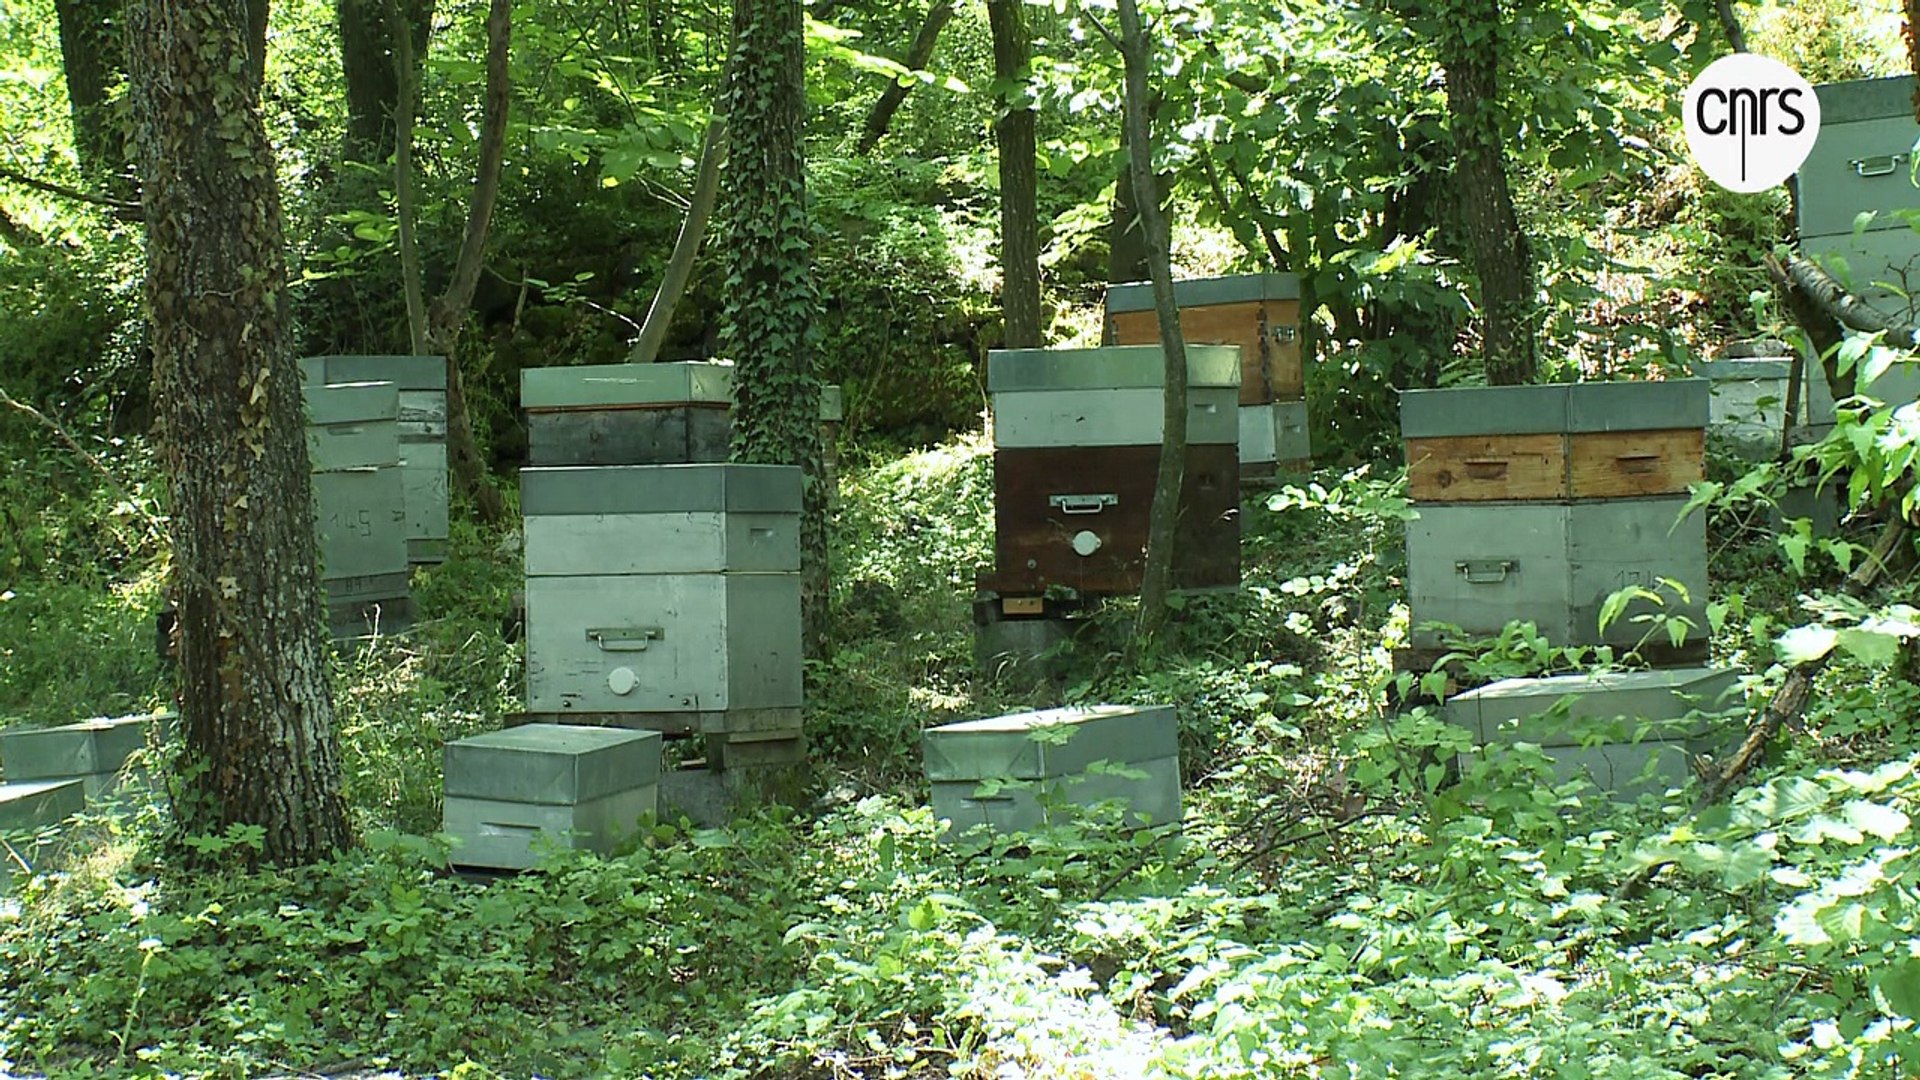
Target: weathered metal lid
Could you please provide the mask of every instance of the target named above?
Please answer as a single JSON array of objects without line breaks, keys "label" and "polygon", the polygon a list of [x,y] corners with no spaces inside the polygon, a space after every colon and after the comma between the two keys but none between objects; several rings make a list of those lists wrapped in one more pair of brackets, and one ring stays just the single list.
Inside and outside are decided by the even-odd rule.
[{"label": "weathered metal lid", "polygon": [[424,355],[369,356],[347,355],[328,355],[303,358],[299,361],[304,381],[325,383],[392,382],[402,391],[446,391],[448,378],[447,363],[444,357]]},{"label": "weathered metal lid", "polygon": [[[1159,344],[1076,349],[1041,349],[991,350],[988,356],[988,389],[990,393],[1072,389],[1095,389],[1162,386],[1165,369],[1164,352]],[[1187,345],[1188,386],[1239,387],[1241,368],[1238,346]]]},{"label": "weathered metal lid", "polygon": [[598,365],[522,369],[521,406],[528,410],[587,408],[628,405],[729,404],[731,399],[731,366],[712,362],[679,362],[667,363]]},{"label": "weathered metal lid", "polygon": [[[1507,679],[1452,697],[1447,704],[1448,719],[1492,738],[1502,730],[1545,745],[1568,745],[1578,740],[1573,724],[1625,719],[1629,721],[1676,721],[1694,710],[1713,712],[1731,705],[1739,674],[1728,668],[1692,667],[1665,670]],[[1526,722],[1549,714],[1564,700],[1567,704],[1565,723],[1558,728]],[[1664,735],[1699,732],[1702,726],[1696,723]]]},{"label": "weathered metal lid", "polygon": [[83,783],[80,779],[65,780],[9,782],[0,784],[0,831],[35,829],[58,823],[83,809],[85,802]]},{"label": "weathered metal lid", "polygon": [[527,724],[447,743],[444,749],[444,795],[550,805],[574,804],[657,783],[660,770],[662,735],[654,731],[553,724]]},{"label": "weathered metal lid", "polygon": [[1813,88],[1820,105],[1820,121],[1823,128],[1838,124],[1898,116],[1913,117],[1914,82],[1911,74],[1890,77],[1855,80],[1817,85]]},{"label": "weathered metal lid", "polygon": [[13,727],[0,732],[0,766],[8,780],[30,780],[73,777],[85,774],[118,771],[132,752],[146,745],[148,726],[158,724],[164,733],[173,714],[162,714],[90,719],[71,724],[42,728]]},{"label": "weathered metal lid", "polygon": [[1566,384],[1403,390],[1400,395],[1402,438],[1416,438],[1473,435],[1556,433],[1564,431],[1567,415]]},{"label": "weathered metal lid", "polygon": [[952,724],[929,729],[922,734],[925,769],[929,781],[981,780],[993,778],[1039,779],[1078,774],[1094,761],[1139,762],[1177,756],[1177,721],[1172,705],[1137,706],[1101,705],[1082,708],[1057,708]]},{"label": "weathered metal lid", "polygon": [[1593,432],[1705,428],[1710,420],[1711,381],[1697,378],[1659,381],[1584,382],[1569,385],[1567,430],[1571,432]]},{"label": "weathered metal lid", "polygon": [[1402,391],[1401,422],[1403,438],[1486,435],[1705,428],[1709,419],[1711,385],[1708,379],[1602,382]]},{"label": "weathered metal lid", "polygon": [[318,384],[308,382],[302,386],[308,423],[317,426],[362,423],[381,420],[396,421],[399,413],[398,387],[392,382],[369,382]]},{"label": "weathered metal lid", "polygon": [[[1174,283],[1175,305],[1181,309],[1262,300],[1299,300],[1299,280],[1296,274],[1278,272],[1180,280]],[[1150,281],[1108,285],[1106,309],[1109,313],[1154,310],[1154,303]]]},{"label": "weathered metal lid", "polygon": [[802,473],[796,465],[696,464],[527,468],[520,470],[522,511],[525,516],[706,512],[748,512],[799,513],[802,505]]},{"label": "weathered metal lid", "polygon": [[1691,364],[1694,376],[1714,382],[1771,379],[1785,379],[1790,377],[1792,362],[1791,358],[1776,356],[1732,358],[1713,360],[1696,360]]}]

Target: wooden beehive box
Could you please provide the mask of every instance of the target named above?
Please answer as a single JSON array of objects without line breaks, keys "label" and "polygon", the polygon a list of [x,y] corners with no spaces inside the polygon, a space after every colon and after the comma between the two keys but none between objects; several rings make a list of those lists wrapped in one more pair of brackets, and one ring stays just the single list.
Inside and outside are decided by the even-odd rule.
[{"label": "wooden beehive box", "polygon": [[445,744],[443,829],[459,841],[451,857],[455,865],[496,869],[525,869],[537,861],[542,843],[608,854],[635,831],[641,819],[657,812],[662,737],[656,732],[571,725],[528,724]]},{"label": "wooden beehive box", "polygon": [[729,451],[730,366],[708,362],[683,362],[523,369],[521,401],[527,423],[530,464],[540,467],[704,463],[725,462]]},{"label": "wooden beehive box", "polygon": [[392,382],[337,384],[306,384],[303,388],[323,583],[328,597],[330,627],[337,638],[402,629],[410,622],[408,531],[398,429],[398,390]]},{"label": "wooden beehive box", "polygon": [[[1308,464],[1312,453],[1307,433],[1303,370],[1299,342],[1299,288],[1296,274],[1271,273],[1184,280],[1173,284],[1186,344],[1229,345],[1241,348],[1239,456],[1243,472],[1268,472],[1276,462],[1298,467]],[[1158,344],[1160,335],[1150,282],[1110,285],[1106,301],[1108,324],[1116,345]]]},{"label": "wooden beehive box", "polygon": [[1510,620],[1533,621],[1553,644],[1632,646],[1648,633],[1633,617],[1656,609],[1640,601],[1601,632],[1598,615],[1608,595],[1629,585],[1655,589],[1662,577],[1682,583],[1687,597],[1669,596],[1664,612],[1693,620],[1697,639],[1705,639],[1706,573],[1705,518],[1698,510],[1681,519],[1689,484],[1701,479],[1709,396],[1705,379],[1659,383],[1605,383],[1412,391],[1402,395],[1402,424],[1408,458],[1409,486],[1418,516],[1407,529],[1408,586],[1415,648],[1438,648],[1441,635],[1423,623],[1451,623],[1476,636],[1496,635]]},{"label": "wooden beehive box", "polygon": [[[1162,394],[1163,357],[1157,346],[1075,350],[1009,350],[989,355],[989,387],[994,411],[996,570],[980,582],[986,590],[1011,595],[1035,595],[1057,585],[1088,595],[1123,594],[1139,590],[1164,420]],[[1239,582],[1239,549],[1236,390],[1240,366],[1233,347],[1196,347],[1189,350],[1189,441],[1181,499],[1175,585],[1182,588],[1233,587]]]},{"label": "wooden beehive box", "polygon": [[448,536],[447,365],[443,356],[316,356],[301,360],[302,379],[314,383],[393,382],[398,390],[397,428],[407,522],[408,559],[415,564],[434,564],[446,560]]},{"label": "wooden beehive box", "polygon": [[1479,747],[1498,747],[1524,742],[1542,747],[1562,780],[1582,775],[1608,794],[1625,797],[1684,784],[1690,773],[1688,755],[1712,749],[1715,727],[1711,715],[1736,704],[1737,673],[1729,669],[1690,667],[1654,671],[1618,672],[1504,680],[1452,697],[1445,706],[1448,721],[1469,731]]},{"label": "wooden beehive box", "polygon": [[533,714],[683,733],[783,732],[797,740],[802,700],[799,521],[801,486],[799,469],[787,466],[692,464],[688,465],[524,469],[521,474],[525,545],[528,709]]},{"label": "wooden beehive box", "polygon": [[[1176,717],[1172,706],[1099,706],[1037,711],[946,725],[923,732],[923,757],[936,815],[952,822],[954,837],[981,826],[996,832],[1028,830],[1069,820],[1080,810],[1111,798],[1125,803],[1129,817],[1159,823],[1177,821],[1182,813]],[[1102,762],[1120,767],[1107,770]]]}]

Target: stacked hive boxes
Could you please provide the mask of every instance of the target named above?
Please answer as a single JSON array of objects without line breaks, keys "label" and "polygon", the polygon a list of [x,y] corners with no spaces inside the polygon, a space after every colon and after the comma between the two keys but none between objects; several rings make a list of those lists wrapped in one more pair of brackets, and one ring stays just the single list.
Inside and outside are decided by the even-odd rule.
[{"label": "stacked hive boxes", "polygon": [[925,731],[922,751],[936,816],[952,821],[955,836],[981,826],[1001,832],[1031,829],[1068,820],[1084,808],[1112,799],[1126,803],[1128,821],[1172,822],[1181,818],[1181,802],[1176,719],[1172,706],[1101,706],[1086,708],[1061,708],[952,724]]},{"label": "stacked hive boxes", "polygon": [[[1299,339],[1299,287],[1296,275],[1273,273],[1180,281],[1173,284],[1185,343],[1240,346],[1241,354],[1238,437],[1240,466],[1244,475],[1268,475],[1278,464],[1295,469],[1308,468],[1311,456]],[[1122,345],[1157,343],[1161,336],[1149,282],[1111,286],[1107,295],[1107,314],[1113,342]]]},{"label": "stacked hive boxes", "polygon": [[1693,642],[1671,658],[1696,654],[1704,647],[1707,574],[1704,517],[1698,510],[1681,519],[1689,484],[1702,478],[1708,391],[1705,379],[1670,382],[1602,383],[1414,391],[1402,395],[1402,425],[1407,454],[1410,494],[1419,517],[1407,525],[1407,571],[1415,652],[1439,648],[1441,634],[1423,623],[1455,624],[1472,636],[1494,636],[1511,620],[1532,621],[1555,646],[1638,645],[1649,630],[1632,619],[1652,606],[1638,601],[1602,632],[1597,622],[1607,596],[1631,585],[1655,591],[1664,577],[1685,587],[1685,598],[1665,592],[1664,614],[1689,618],[1695,627]]},{"label": "stacked hive boxes", "polygon": [[302,378],[310,384],[393,382],[398,390],[397,426],[409,562],[416,564],[433,564],[445,561],[448,541],[447,366],[442,356],[318,356],[301,360]]},{"label": "stacked hive boxes", "polygon": [[530,464],[537,466],[631,465],[724,462],[728,458],[730,434],[731,367],[719,363],[688,363],[608,365],[526,369],[522,373],[522,405],[527,419]]},{"label": "stacked hive boxes", "polygon": [[512,870],[528,868],[540,857],[542,844],[583,849],[606,855],[632,834],[641,818],[656,813],[661,757],[661,736],[654,732],[543,724],[530,724],[447,743],[444,752],[444,830],[459,840],[451,861],[459,866]]},{"label": "stacked hive boxes", "polygon": [[[1040,597],[1051,586],[1066,586],[1085,596],[1125,594],[1139,590],[1164,423],[1162,351],[1155,345],[1074,350],[1014,350],[989,353],[989,384],[994,418],[996,571],[980,580],[983,588],[1004,598]],[[1175,587],[1234,587],[1240,582],[1237,459],[1239,354],[1232,347],[1196,346],[1188,349],[1188,440],[1185,484],[1181,492]]]},{"label": "stacked hive boxes", "polygon": [[1481,748],[1528,742],[1542,747],[1561,781],[1581,776],[1612,795],[1627,797],[1683,785],[1690,774],[1689,756],[1708,748],[1713,715],[1734,704],[1735,673],[1721,669],[1692,667],[1678,669],[1505,680],[1456,696],[1445,706],[1448,720],[1472,733]]},{"label": "stacked hive boxes", "polygon": [[532,714],[708,736],[709,759],[721,767],[798,761],[801,754],[802,683],[799,561],[800,472],[791,466],[695,464],[526,469],[521,472],[525,538],[529,710]]},{"label": "stacked hive boxes", "polygon": [[336,636],[347,637],[402,628],[410,621],[408,535],[398,429],[399,393],[393,382],[326,385],[309,383],[303,387],[308,418],[307,430],[323,581],[327,593],[329,625]]},{"label": "stacked hive boxes", "polygon": [[158,723],[164,731],[173,714],[141,715],[113,718],[99,718],[48,728],[11,728],[0,732],[0,768],[8,781],[80,781],[88,800],[109,794],[118,784],[129,756],[147,745],[149,728]]}]

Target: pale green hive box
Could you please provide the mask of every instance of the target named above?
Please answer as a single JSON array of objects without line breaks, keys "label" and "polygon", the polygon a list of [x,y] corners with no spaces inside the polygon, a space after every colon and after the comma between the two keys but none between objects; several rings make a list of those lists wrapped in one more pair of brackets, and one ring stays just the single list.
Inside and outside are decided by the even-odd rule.
[{"label": "pale green hive box", "polygon": [[456,865],[500,869],[523,869],[537,862],[543,842],[607,854],[634,832],[640,819],[656,812],[663,740],[657,732],[550,724],[529,724],[448,743],[444,752],[444,830],[461,841],[451,857]]},{"label": "pale green hive box", "polygon": [[1690,774],[1688,755],[1711,748],[1716,716],[1741,705],[1737,672],[1724,668],[1690,667],[1650,671],[1605,673],[1505,680],[1455,696],[1445,706],[1448,721],[1470,732],[1481,747],[1529,743],[1542,747],[1562,779],[1583,775],[1611,794],[1625,797],[1682,785]]},{"label": "pale green hive box", "polygon": [[37,842],[36,835],[83,811],[86,798],[82,782],[77,780],[0,782],[0,838],[6,841],[12,852],[0,849],[0,891],[6,891],[19,870],[15,854],[35,868],[44,857],[54,850],[54,844]]},{"label": "pale green hive box", "polygon": [[1633,381],[1462,388],[1403,391],[1400,397],[1402,438],[1686,429],[1707,427],[1710,416],[1710,383],[1705,379],[1683,379],[1655,382]]},{"label": "pale green hive box", "polygon": [[448,537],[447,366],[445,358],[437,356],[334,356],[307,357],[300,361],[303,379],[310,383],[324,384],[392,382],[398,390],[397,431],[407,519],[408,555],[412,563],[439,563],[446,558]]},{"label": "pale green hive box", "polygon": [[115,787],[128,757],[147,745],[148,731],[157,722],[164,731],[173,714],[161,714],[92,719],[50,728],[11,728],[0,732],[0,773],[9,781],[81,780],[88,798],[97,798]]},{"label": "pale green hive box", "polygon": [[[1085,447],[1160,445],[1164,436],[1164,353],[1158,344],[1080,349],[997,350],[989,352],[988,369],[996,448]],[[1238,346],[1189,346],[1187,443],[1195,445],[1238,444],[1240,430],[1239,401],[1240,369]]]},{"label": "pale green hive box", "polygon": [[[1028,830],[1069,819],[1080,809],[1115,798],[1126,803],[1129,817],[1161,823],[1178,820],[1181,810],[1176,717],[1172,706],[1099,706],[1036,711],[940,726],[923,733],[923,756],[936,816],[952,821],[955,837],[982,825],[996,832]],[[1138,776],[1114,775],[1094,766],[1103,761]]]}]

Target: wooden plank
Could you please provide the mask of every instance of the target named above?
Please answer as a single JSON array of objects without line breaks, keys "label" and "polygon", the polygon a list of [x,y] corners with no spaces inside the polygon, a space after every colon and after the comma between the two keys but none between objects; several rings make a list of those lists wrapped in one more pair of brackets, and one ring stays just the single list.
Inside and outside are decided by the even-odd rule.
[{"label": "wooden plank", "polygon": [[1577,433],[1570,436],[1569,462],[1570,492],[1573,498],[1620,498],[1684,493],[1691,484],[1703,480],[1705,431],[1701,428],[1665,430]]},{"label": "wooden plank", "polygon": [[[996,573],[987,579],[995,591],[1017,595],[1042,593],[1051,585],[1067,586],[1086,596],[1138,592],[1159,454],[1158,446],[1005,449],[995,452]],[[1239,489],[1236,446],[1189,446],[1177,538],[1176,588],[1233,587],[1239,585]],[[1084,532],[1097,542],[1086,555],[1075,550],[1074,539]]]},{"label": "wooden plank", "polygon": [[1564,434],[1526,434],[1522,435],[1459,436],[1406,439],[1410,497],[1416,502],[1448,503],[1499,500],[1539,501],[1568,498],[1568,488]]},{"label": "wooden plank", "polygon": [[[1184,308],[1181,312],[1182,334],[1188,344],[1232,345],[1241,347],[1242,378],[1240,404],[1249,405],[1304,399],[1304,383],[1297,332],[1299,302],[1270,300]],[[1115,344],[1153,344],[1159,341],[1158,315],[1152,311],[1117,312],[1111,315]],[[1263,341],[1262,331],[1293,327],[1294,333],[1287,341],[1276,340],[1270,332]]]}]

